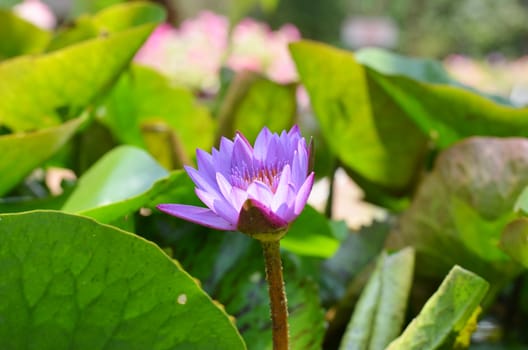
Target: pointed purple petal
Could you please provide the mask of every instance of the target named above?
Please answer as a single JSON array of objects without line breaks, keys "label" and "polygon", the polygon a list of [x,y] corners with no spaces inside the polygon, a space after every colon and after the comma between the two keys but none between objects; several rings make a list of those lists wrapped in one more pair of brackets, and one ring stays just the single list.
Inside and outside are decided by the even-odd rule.
[{"label": "pointed purple petal", "polygon": [[203,174],[197,170],[191,167],[185,165],[185,169],[187,173],[191,178],[195,184],[197,188],[199,188],[207,192],[216,193],[220,192],[219,191],[218,187],[214,181],[203,176]]},{"label": "pointed purple petal", "polygon": [[291,179],[291,167],[287,164],[283,168],[277,188],[270,206],[275,213],[279,207],[283,204],[288,202],[289,186]]},{"label": "pointed purple petal", "polygon": [[245,168],[251,168],[253,165],[253,150],[249,144],[248,146],[247,141],[241,137],[236,136],[238,137],[235,139],[232,156],[231,165],[232,167]]},{"label": "pointed purple petal", "polygon": [[307,178],[299,190],[297,194],[297,196],[295,200],[294,211],[295,214],[298,215],[302,212],[307,201],[313,185],[314,179],[314,172],[312,172]]},{"label": "pointed purple petal", "polygon": [[220,216],[229,222],[236,222],[238,218],[238,212],[223,198],[221,198],[217,195],[206,192],[201,190],[197,188],[195,191],[196,194],[204,204],[208,207],[219,216]]},{"label": "pointed purple petal", "polygon": [[217,182],[220,189],[222,195],[225,199],[227,203],[229,203],[236,212],[237,216],[243,203],[247,198],[247,194],[246,191],[241,190],[238,188],[233,186],[227,180],[221,173],[217,173]]},{"label": "pointed purple petal", "polygon": [[157,206],[159,210],[168,214],[200,225],[219,230],[232,230],[236,229],[236,224],[231,223],[219,216],[209,209],[187,205],[175,204],[161,204]]},{"label": "pointed purple petal", "polygon": [[266,155],[268,151],[270,141],[272,134],[268,128],[264,127],[258,135],[255,142],[254,149],[254,158],[263,161],[266,159]]}]

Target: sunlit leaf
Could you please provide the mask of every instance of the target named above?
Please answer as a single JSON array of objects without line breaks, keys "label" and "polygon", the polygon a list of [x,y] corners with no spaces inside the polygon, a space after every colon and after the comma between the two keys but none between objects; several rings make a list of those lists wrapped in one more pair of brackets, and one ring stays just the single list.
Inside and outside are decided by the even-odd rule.
[{"label": "sunlit leaf", "polygon": [[41,29],[30,23],[25,21],[17,16],[14,12],[5,10],[0,8],[0,61],[13,57],[21,55],[38,53],[43,51],[51,38],[51,33]]},{"label": "sunlit leaf", "polygon": [[133,27],[105,36],[92,39],[49,53],[36,56],[20,56],[0,63],[0,124],[15,132],[33,130],[58,125],[65,118],[74,117],[114,82],[156,25],[157,21],[147,21]]},{"label": "sunlit leaf", "polygon": [[[182,146],[185,157],[194,158],[196,148],[210,149],[213,144],[215,126],[206,108],[198,104],[191,92],[183,88],[171,86],[170,82],[160,74],[150,68],[134,65],[120,80],[104,102],[98,114],[101,120],[112,132],[117,140],[123,143],[129,144],[144,148],[152,144],[156,136],[155,129],[161,127],[163,132],[159,132],[157,136],[165,147],[177,156],[180,150],[171,148]],[[173,133],[177,140],[166,140]],[[174,143],[179,141],[181,145]]]},{"label": "sunlit leaf", "polygon": [[[139,208],[149,202],[151,196],[158,192],[160,188],[152,189],[153,184],[157,181],[168,176],[168,172],[163,168],[146,152],[133,146],[120,146],[109,152],[95,164],[79,179],[77,187],[63,206],[63,210],[72,213],[78,213],[95,218],[100,221],[108,223]],[[158,187],[162,186],[161,182]]]},{"label": "sunlit leaf", "polygon": [[35,168],[40,165],[49,158],[69,140],[78,129],[81,124],[86,121],[86,117],[80,117],[60,125],[32,132],[11,134],[0,136],[0,150],[2,150],[2,162],[0,162],[0,195],[4,194],[17,184]]},{"label": "sunlit leaf", "polygon": [[302,213],[291,226],[287,233],[281,240],[281,247],[300,255],[312,256],[326,258],[333,256],[339,247],[339,240],[334,236],[330,227],[328,219],[310,206],[306,206]]},{"label": "sunlit leaf", "polygon": [[451,270],[435,293],[426,303],[417,317],[408,326],[400,337],[395,340],[388,346],[386,350],[430,350],[437,349],[445,343],[454,342],[456,335],[462,331],[475,312],[486,293],[489,285],[485,280],[471,272],[455,265]]},{"label": "sunlit leaf", "polygon": [[331,150],[343,164],[368,180],[394,193],[405,191],[412,183],[419,165],[422,160],[426,150],[427,137],[381,87],[369,78],[369,70],[357,62],[351,53],[312,42],[303,41],[289,45],[302,81],[307,90],[322,133]]}]

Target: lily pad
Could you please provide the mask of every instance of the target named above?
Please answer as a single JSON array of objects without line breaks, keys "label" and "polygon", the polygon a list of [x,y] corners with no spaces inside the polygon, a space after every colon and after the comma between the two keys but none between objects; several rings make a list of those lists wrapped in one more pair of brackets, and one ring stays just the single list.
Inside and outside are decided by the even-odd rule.
[{"label": "lily pad", "polygon": [[155,245],[136,236],[109,226],[102,225],[90,219],[58,212],[38,211],[29,213],[0,215],[0,265],[4,270],[0,285],[0,313],[2,320],[0,324],[0,347],[4,349],[32,348],[45,350],[78,349],[245,349],[242,339],[227,315],[206,295],[192,278]]}]

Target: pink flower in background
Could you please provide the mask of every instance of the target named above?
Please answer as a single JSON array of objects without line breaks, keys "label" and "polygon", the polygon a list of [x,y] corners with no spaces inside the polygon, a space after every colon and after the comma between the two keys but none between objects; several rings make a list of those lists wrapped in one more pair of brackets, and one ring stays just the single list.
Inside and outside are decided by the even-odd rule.
[{"label": "pink flower in background", "polygon": [[248,70],[258,72],[279,83],[290,83],[297,80],[297,72],[288,50],[289,43],[300,39],[300,33],[294,25],[285,25],[278,30],[273,32],[265,23],[246,18],[233,28],[231,36],[229,36],[229,23],[226,17],[205,11],[200,13],[196,18],[184,21],[179,28],[175,28],[168,24],[160,25],[152,34],[135,58],[137,62],[153,67],[167,76],[174,82],[196,90],[212,93],[216,92],[219,86],[219,74],[221,67],[225,65],[235,71]]},{"label": "pink flower in background", "polygon": [[295,67],[288,50],[289,43],[300,39],[300,34],[295,26],[288,24],[283,26],[277,31],[271,31],[267,24],[249,19],[245,19],[238,24],[233,30],[230,43],[230,50],[226,65],[235,71],[248,70],[262,73],[272,80],[281,83],[289,83],[297,80],[297,73]]},{"label": "pink flower in background", "polygon": [[229,24],[226,18],[204,10],[194,19],[190,19],[183,22],[179,29],[173,27],[168,24],[162,24],[154,31],[135,58],[137,62],[153,67],[169,77],[174,82],[198,90],[214,92],[219,88],[219,72],[226,52]]},{"label": "pink flower in background", "polygon": [[26,0],[21,3],[13,7],[13,11],[21,18],[43,29],[47,29],[49,30],[55,28],[57,21],[55,15],[47,5],[39,0]]}]

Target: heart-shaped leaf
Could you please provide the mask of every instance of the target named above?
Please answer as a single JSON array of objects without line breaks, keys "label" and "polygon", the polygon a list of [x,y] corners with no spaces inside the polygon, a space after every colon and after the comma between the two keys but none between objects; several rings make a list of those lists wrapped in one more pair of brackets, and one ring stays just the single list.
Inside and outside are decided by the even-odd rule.
[{"label": "heart-shaped leaf", "polygon": [[243,341],[228,317],[200,288],[194,280],[156,246],[134,235],[96,222],[90,219],[58,212],[37,211],[28,213],[0,215],[0,264],[3,272],[0,281],[0,347],[4,349],[34,348],[43,350],[80,349],[211,349],[212,344],[220,349],[246,349]]}]

